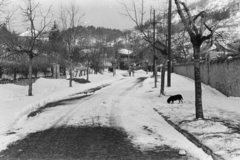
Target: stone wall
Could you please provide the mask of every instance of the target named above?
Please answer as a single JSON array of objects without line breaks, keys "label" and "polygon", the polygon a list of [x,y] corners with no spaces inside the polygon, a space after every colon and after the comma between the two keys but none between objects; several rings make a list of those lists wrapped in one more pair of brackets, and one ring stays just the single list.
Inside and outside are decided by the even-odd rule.
[{"label": "stone wall", "polygon": [[[214,88],[218,90],[227,96],[229,96],[240,97],[240,59],[238,58],[239,59],[234,59],[226,60],[219,62],[216,61],[211,63],[207,62],[203,63],[200,65],[201,71],[201,80],[203,84],[209,85]],[[191,64],[175,65],[174,66],[174,72],[180,75],[181,75],[194,79],[194,65],[192,62]]]}]

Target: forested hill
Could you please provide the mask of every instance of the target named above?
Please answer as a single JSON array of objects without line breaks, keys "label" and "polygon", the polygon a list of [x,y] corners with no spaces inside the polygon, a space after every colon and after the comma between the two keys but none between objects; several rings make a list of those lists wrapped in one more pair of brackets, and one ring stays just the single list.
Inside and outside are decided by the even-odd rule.
[{"label": "forested hill", "polygon": [[101,27],[87,26],[86,27],[82,26],[80,26],[76,27],[86,34],[97,39],[99,38],[103,38],[108,42],[112,41],[118,38],[123,36],[124,34],[125,33],[120,30],[116,29],[110,29]]}]

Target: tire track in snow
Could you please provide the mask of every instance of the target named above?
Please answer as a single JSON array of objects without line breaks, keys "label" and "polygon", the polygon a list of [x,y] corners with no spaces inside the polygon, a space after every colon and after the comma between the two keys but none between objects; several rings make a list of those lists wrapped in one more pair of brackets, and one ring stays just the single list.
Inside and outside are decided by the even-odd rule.
[{"label": "tire track in snow", "polygon": [[[66,125],[72,117],[76,112],[78,109],[78,107],[75,107],[73,108],[68,111],[63,115],[56,121],[55,122],[53,126],[53,127],[57,127],[62,125]],[[92,97],[90,96],[91,97],[86,97],[78,101],[78,104],[81,104],[87,101]]]},{"label": "tire track in snow", "polygon": [[122,119],[119,112],[120,112],[120,109],[118,109],[120,101],[124,101],[124,98],[128,96],[128,93],[132,91],[132,90],[136,88],[140,88],[141,87],[143,82],[147,77],[139,77],[141,78],[137,78],[137,80],[129,87],[128,87],[119,94],[120,95],[118,99],[114,101],[113,102],[110,113],[109,120],[109,126],[117,129],[124,130],[121,120]]}]

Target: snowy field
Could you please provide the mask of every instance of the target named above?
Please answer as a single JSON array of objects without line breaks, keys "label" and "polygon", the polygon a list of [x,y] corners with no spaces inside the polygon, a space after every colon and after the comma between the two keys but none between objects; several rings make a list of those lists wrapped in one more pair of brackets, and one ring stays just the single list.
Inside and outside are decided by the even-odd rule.
[{"label": "snowy field", "polygon": [[[203,103],[205,120],[195,120],[194,97],[194,82],[187,78],[172,73],[172,87],[165,87],[166,96],[159,96],[160,88],[153,88],[154,84],[153,78],[147,78],[143,83],[141,90],[133,95],[129,99],[136,97],[145,97],[140,101],[136,101],[136,105],[143,106],[138,108],[130,107],[134,109],[130,110],[122,108],[121,112],[128,117],[121,121],[131,136],[133,143],[145,150],[153,148],[159,144],[159,138],[162,143],[178,149],[182,149],[194,157],[201,160],[211,160],[212,158],[206,154],[199,148],[195,146],[183,136],[175,131],[168,123],[163,120],[159,119],[159,115],[155,110],[167,117],[170,120],[199,139],[200,142],[212,149],[214,153],[220,155],[227,160],[240,160],[240,136],[239,131],[240,125],[240,98],[230,97],[226,97],[219,92],[207,86],[203,85]],[[44,126],[40,124],[47,124],[49,120],[47,118],[45,123],[35,121],[27,118],[28,114],[47,103],[70,97],[74,94],[88,89],[107,84],[118,85],[121,79],[132,79],[143,76],[151,77],[151,73],[147,74],[143,71],[137,71],[134,77],[126,77],[122,76],[127,71],[117,71],[117,76],[113,77],[112,74],[106,72],[102,75],[90,75],[90,79],[91,83],[83,84],[74,83],[72,88],[68,87],[68,81],[64,79],[49,79],[41,78],[33,84],[33,96],[29,97],[27,95],[28,87],[11,84],[0,85],[0,150],[5,149],[8,144],[23,138],[29,133],[45,129],[52,126]],[[176,102],[173,104],[167,104],[166,101],[169,95],[179,94],[183,94],[183,104]],[[135,121],[135,127],[130,125],[129,121]],[[128,101],[121,102],[123,106],[127,106]],[[21,129],[21,135],[17,130],[16,126]],[[143,132],[142,127],[151,132]],[[16,134],[11,134],[13,127]],[[34,124],[34,128],[29,126]],[[60,113],[56,112],[56,116]]]}]

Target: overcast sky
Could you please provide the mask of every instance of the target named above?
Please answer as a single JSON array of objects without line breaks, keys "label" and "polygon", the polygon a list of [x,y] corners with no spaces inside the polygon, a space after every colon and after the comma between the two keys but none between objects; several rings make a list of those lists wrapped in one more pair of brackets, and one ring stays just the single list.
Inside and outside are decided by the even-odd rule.
[{"label": "overcast sky", "polygon": [[[119,3],[123,1],[124,0],[75,0],[75,2],[79,4],[85,14],[85,15],[82,19],[82,25],[86,25],[87,26],[92,25],[96,27],[101,27],[124,30],[125,29],[131,29],[134,25],[134,24],[129,18],[122,15],[121,13],[126,13],[122,5]],[[61,3],[66,4],[70,2],[72,0],[35,0],[35,2],[40,2],[41,6],[45,9],[52,5],[52,10],[55,16],[58,14]],[[166,1],[170,1],[168,0],[145,0],[146,11],[149,12],[151,6],[162,12],[166,6]],[[27,28],[27,24],[23,24],[21,20],[22,20],[22,18],[19,13],[18,15],[17,13],[17,17],[12,24],[13,28],[19,30],[24,30]],[[21,0],[12,0],[12,4],[17,5],[18,5]],[[126,4],[130,2],[130,0],[125,0]],[[191,0],[191,2],[196,1],[198,0]],[[173,0],[172,2],[174,6],[175,5]],[[55,19],[57,19],[56,16]],[[136,0],[139,1],[141,0]]]}]

